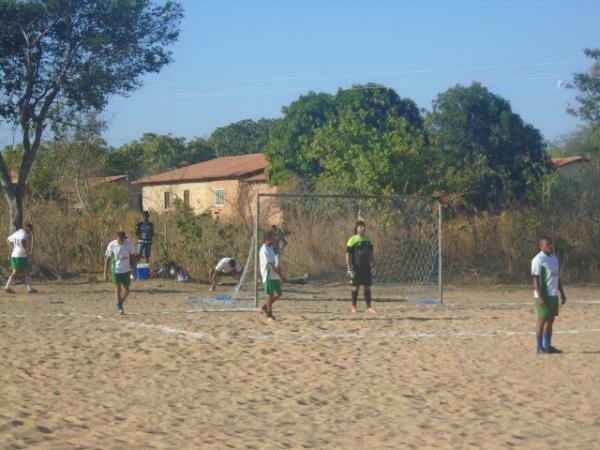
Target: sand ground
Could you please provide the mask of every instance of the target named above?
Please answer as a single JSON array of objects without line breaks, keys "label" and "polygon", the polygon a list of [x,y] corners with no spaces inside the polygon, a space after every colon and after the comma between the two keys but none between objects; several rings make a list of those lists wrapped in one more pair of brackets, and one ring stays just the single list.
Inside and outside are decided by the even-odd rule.
[{"label": "sand ground", "polygon": [[16,286],[17,294],[0,296],[0,448],[40,449],[225,449],[229,448],[272,449],[528,448],[594,449],[600,447],[600,287],[566,287],[569,300],[556,324],[553,344],[565,351],[560,355],[535,355],[534,320],[530,287],[447,288],[445,305],[380,304],[378,315],[350,314],[348,302],[281,302],[276,305],[277,321],[269,324],[256,312],[206,312],[188,300],[206,290],[206,286],[159,281],[136,282],[124,316],[115,315],[110,284],[80,282],[41,284],[37,295],[25,295],[23,286]]}]

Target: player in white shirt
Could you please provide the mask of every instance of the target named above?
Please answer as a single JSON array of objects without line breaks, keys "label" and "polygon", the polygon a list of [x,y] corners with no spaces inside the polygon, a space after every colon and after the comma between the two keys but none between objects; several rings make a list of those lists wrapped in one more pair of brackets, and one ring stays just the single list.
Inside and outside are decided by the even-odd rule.
[{"label": "player in white shirt", "polygon": [[37,293],[37,290],[32,287],[31,270],[29,256],[27,249],[27,244],[33,232],[33,225],[30,223],[26,225],[25,229],[20,229],[16,231],[7,238],[8,243],[11,248],[11,267],[12,271],[5,285],[5,293],[14,293],[10,286],[16,277],[23,276],[27,287],[28,293]]},{"label": "player in white shirt", "polygon": [[234,275],[239,282],[239,280],[243,271],[243,267],[241,263],[237,258],[229,257],[224,257],[219,261],[215,267],[210,269],[209,274],[209,280],[211,284],[210,291],[214,291],[216,287],[217,283],[217,275]]},{"label": "player in white shirt", "polygon": [[538,315],[536,331],[537,349],[538,354],[551,353],[560,353],[562,352],[551,345],[552,330],[555,317],[559,315],[559,292],[562,304],[566,303],[566,297],[559,278],[559,262],[554,252],[552,239],[548,237],[543,237],[540,241],[540,252],[532,260],[531,269],[534,285],[534,293]]},{"label": "player in white shirt", "polygon": [[117,304],[117,309],[119,314],[124,314],[124,303],[128,296],[130,291],[130,282],[134,277],[136,261],[136,253],[132,242],[127,237],[124,231],[117,232],[117,239],[109,243],[105,254],[104,271],[105,282],[108,282],[108,270],[110,262],[112,281],[115,285],[115,289]]},{"label": "player in white shirt", "polygon": [[263,244],[260,249],[259,254],[260,269],[263,285],[267,295],[267,301],[262,307],[260,311],[266,315],[268,320],[271,321],[275,319],[272,312],[272,304],[281,297],[282,293],[281,281],[287,281],[278,265],[278,256],[273,247],[276,237],[274,231],[269,231],[264,234]]}]

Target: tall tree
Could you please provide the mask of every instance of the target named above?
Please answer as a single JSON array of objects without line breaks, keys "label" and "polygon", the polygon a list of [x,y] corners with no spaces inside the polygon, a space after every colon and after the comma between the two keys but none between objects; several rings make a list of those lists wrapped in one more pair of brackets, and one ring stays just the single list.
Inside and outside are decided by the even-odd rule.
[{"label": "tall tree", "polygon": [[376,123],[365,121],[363,117],[346,108],[339,117],[329,122],[317,132],[311,155],[321,164],[322,172],[317,181],[318,187],[333,191],[366,194],[414,194],[427,187],[430,160],[422,131],[410,125],[407,119],[390,115]]},{"label": "tall tree", "polygon": [[[277,121],[270,135],[269,143],[265,149],[270,162],[269,176],[272,183],[277,184],[285,183],[292,175],[311,180],[317,180],[325,169],[320,164],[327,159],[322,136],[318,152],[314,151],[315,139],[321,129],[327,127],[327,140],[332,139],[336,136],[334,128],[343,125],[362,123],[362,128],[380,139],[381,135],[389,131],[390,118],[401,120],[411,129],[421,128],[423,120],[417,107],[413,101],[401,98],[393,90],[380,85],[371,83],[364,85],[355,85],[350,89],[339,89],[335,95],[311,92],[283,108],[284,117]],[[346,127],[334,139],[339,143],[342,135],[348,136]],[[344,120],[339,120],[342,115]]]},{"label": "tall tree", "polygon": [[241,155],[255,153],[262,153],[269,139],[269,132],[275,121],[272,119],[263,119],[256,121],[249,119],[236,122],[226,126],[217,128],[211,135],[208,141],[209,145],[215,150],[217,157]]},{"label": "tall tree", "polygon": [[519,115],[513,113],[508,101],[492,93],[478,82],[467,87],[458,85],[437,96],[427,122],[430,140],[436,151],[437,189],[463,195],[468,202],[479,208],[495,207],[515,198],[521,198],[526,192],[530,183],[536,179],[540,166],[546,164],[545,144],[540,132],[532,126],[523,122]]},{"label": "tall tree", "polygon": [[304,177],[312,177],[320,174],[320,168],[317,162],[310,155],[311,146],[318,129],[326,124],[328,120],[336,114],[335,106],[331,94],[310,92],[288,105],[282,108],[284,117],[276,122],[271,130],[269,142],[265,150],[270,163],[269,170],[269,178],[272,183],[277,185],[285,183],[294,174]]},{"label": "tall tree", "polygon": [[[16,186],[12,184],[8,168],[0,153],[0,187],[9,206],[10,221],[13,227],[20,228],[23,222],[23,202],[28,175],[42,141],[42,134],[48,122],[50,114],[54,112],[56,121],[73,111],[102,110],[111,95],[126,95],[141,86],[143,74],[157,72],[172,60],[168,46],[176,41],[183,12],[179,4],[169,0],[157,7],[149,0],[0,0],[0,118],[9,123],[17,125],[21,128],[23,150]],[[52,109],[60,102],[60,108]]]},{"label": "tall tree", "polygon": [[579,104],[576,108],[571,107],[567,110],[573,114],[580,117],[594,127],[600,127],[600,48],[596,49],[589,49],[585,48],[583,53],[594,60],[592,67],[588,73],[576,73],[572,82],[567,86],[578,91],[576,99]]}]

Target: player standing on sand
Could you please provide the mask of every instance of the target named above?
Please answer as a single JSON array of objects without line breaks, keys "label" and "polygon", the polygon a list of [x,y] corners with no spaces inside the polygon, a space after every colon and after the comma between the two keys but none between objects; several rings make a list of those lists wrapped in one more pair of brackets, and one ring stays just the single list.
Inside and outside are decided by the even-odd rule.
[{"label": "player standing on sand", "polygon": [[559,278],[559,262],[554,252],[552,239],[545,236],[540,239],[540,252],[532,260],[531,267],[534,284],[534,295],[537,300],[536,305],[538,315],[536,331],[537,347],[537,354],[563,353],[551,345],[551,340],[553,328],[553,324],[555,317],[559,315],[559,292],[561,299],[561,304],[565,304],[566,298],[564,291]]},{"label": "player standing on sand", "polygon": [[124,314],[124,303],[128,296],[130,291],[130,284],[133,274],[132,269],[135,269],[136,261],[136,253],[132,243],[123,231],[117,232],[117,239],[110,242],[105,253],[104,272],[105,281],[108,282],[108,273],[109,261],[111,265],[112,281],[115,285],[115,291],[117,303],[117,309],[119,314]]},{"label": "player standing on sand", "polygon": [[259,251],[260,267],[263,285],[267,295],[267,302],[261,307],[261,312],[265,314],[270,322],[275,319],[272,313],[272,304],[282,296],[282,290],[281,281],[287,281],[282,272],[277,265],[277,255],[272,247],[276,237],[274,231],[269,231],[264,234],[263,243]]},{"label": "player standing on sand", "polygon": [[30,262],[29,255],[27,249],[27,243],[33,231],[33,225],[30,223],[26,225],[25,229],[19,229],[9,236],[7,240],[12,249],[11,254],[11,267],[12,271],[4,288],[6,293],[14,293],[10,286],[16,277],[23,275],[27,288],[28,294],[37,293],[37,290],[33,288],[32,284]]},{"label": "player standing on sand", "polygon": [[366,235],[366,227],[364,221],[360,220],[355,223],[354,234],[348,241],[346,251],[347,274],[351,279],[352,288],[351,292],[352,300],[352,313],[357,313],[357,302],[361,284],[363,287],[367,311],[373,314],[376,312],[371,302],[372,268],[374,264],[373,246],[371,237]]}]

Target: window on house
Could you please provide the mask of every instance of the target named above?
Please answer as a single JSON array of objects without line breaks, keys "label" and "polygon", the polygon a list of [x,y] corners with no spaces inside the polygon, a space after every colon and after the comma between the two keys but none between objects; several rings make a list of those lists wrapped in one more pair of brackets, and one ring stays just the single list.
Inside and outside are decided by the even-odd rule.
[{"label": "window on house", "polygon": [[184,190],[183,195],[184,193],[184,205],[189,207],[190,205],[190,194],[189,190]]},{"label": "window on house", "polygon": [[165,209],[169,209],[171,205],[171,197],[170,192],[164,192],[164,207]]},{"label": "window on house", "polygon": [[215,189],[215,205],[218,206],[223,206],[225,203],[225,194],[224,189]]}]

